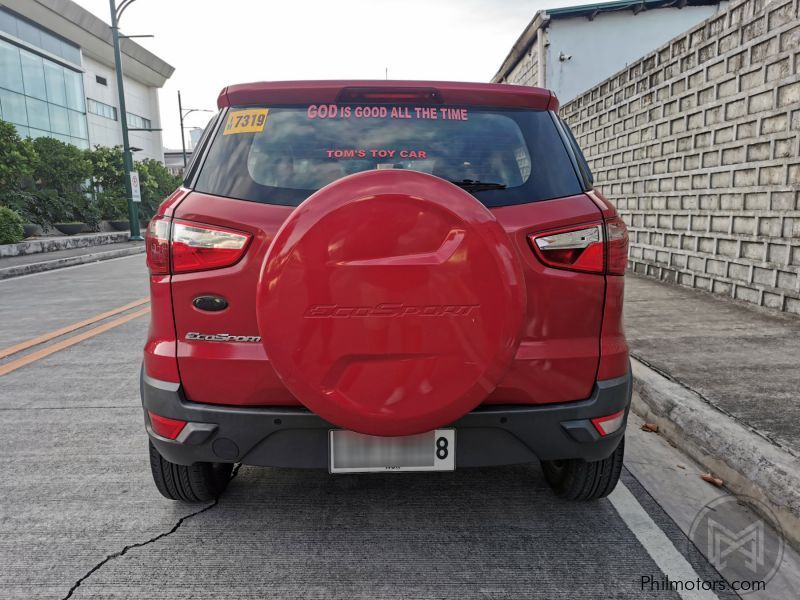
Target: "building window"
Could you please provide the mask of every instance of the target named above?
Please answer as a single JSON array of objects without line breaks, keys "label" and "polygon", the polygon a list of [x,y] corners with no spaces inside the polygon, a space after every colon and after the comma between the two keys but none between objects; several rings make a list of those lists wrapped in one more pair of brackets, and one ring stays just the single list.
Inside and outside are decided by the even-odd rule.
[{"label": "building window", "polygon": [[[82,74],[76,71],[0,39],[0,118],[13,124],[23,137],[53,137],[82,148],[88,148],[88,132],[86,121]],[[0,26],[8,28],[8,15],[0,11]]]},{"label": "building window", "polygon": [[128,112],[126,114],[129,128],[144,129],[149,129],[152,127],[151,120]]},{"label": "building window", "polygon": [[116,121],[117,119],[117,111],[116,107],[104,103],[93,99],[87,98],[87,106],[88,112],[97,115]]},{"label": "building window", "polygon": [[97,83],[104,86],[107,86],[107,79],[98,75],[97,74],[95,78]]},{"label": "building window", "polygon": [[0,11],[0,30],[48,53],[68,61],[76,65],[81,65],[80,47],[76,45],[3,7]]}]

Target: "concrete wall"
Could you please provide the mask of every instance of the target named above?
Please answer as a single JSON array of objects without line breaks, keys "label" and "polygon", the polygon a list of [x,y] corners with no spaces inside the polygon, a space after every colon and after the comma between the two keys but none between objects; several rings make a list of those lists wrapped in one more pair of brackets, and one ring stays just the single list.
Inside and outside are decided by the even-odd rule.
[{"label": "concrete wall", "polygon": [[[87,97],[115,107],[119,114],[119,104],[114,69],[103,64],[84,54],[83,58],[84,76],[84,92]],[[147,86],[125,76],[125,95],[128,112],[150,119],[154,128],[160,128],[160,120],[157,88]],[[108,146],[122,145],[122,138],[120,122],[87,112],[90,144]],[[134,160],[152,158],[163,162],[162,132],[130,132],[129,139],[132,147],[142,148],[142,151],[134,152]],[[107,80],[107,85],[98,84],[96,80],[97,74]]]},{"label": "concrete wall", "polygon": [[538,48],[536,41],[535,41],[511,70],[508,75],[503,81],[504,83],[533,86],[535,87],[539,85],[539,66],[540,60]]},{"label": "concrete wall", "polygon": [[[545,86],[555,92],[562,103],[569,101],[654,49],[722,10],[728,3],[723,1],[720,5],[704,6],[687,6],[683,8],[666,8],[643,11],[636,15],[630,10],[615,12],[601,12],[591,21],[584,16],[569,18],[552,18],[547,30]],[[559,57],[563,54],[572,58],[562,61]]]},{"label": "concrete wall", "polygon": [[618,207],[631,231],[630,267],[640,273],[790,313],[800,314],[800,28],[798,0],[745,0],[680,36],[561,108],[563,117],[571,124],[595,174],[597,186]]}]

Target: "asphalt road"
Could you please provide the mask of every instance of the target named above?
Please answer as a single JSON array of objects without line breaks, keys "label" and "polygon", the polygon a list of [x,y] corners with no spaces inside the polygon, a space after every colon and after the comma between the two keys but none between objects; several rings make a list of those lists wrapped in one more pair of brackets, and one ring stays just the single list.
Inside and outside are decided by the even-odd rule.
[{"label": "asphalt road", "polygon": [[[656,435],[641,432],[632,419],[623,482],[609,499],[589,504],[563,502],[550,494],[537,465],[455,471],[447,474],[396,474],[332,476],[324,472],[241,467],[217,504],[186,506],[162,499],[151,482],[138,389],[138,372],[148,319],[139,305],[0,360],[0,399],[0,598],[642,598],[735,598],[734,594],[642,590],[641,580],[717,580],[720,576],[688,540],[685,533],[702,504],[724,493],[699,480],[696,466]],[[0,350],[139,300],[147,295],[147,277],[141,255],[0,282]],[[788,553],[789,563],[762,593],[747,598],[788,598],[797,574],[794,554]],[[106,330],[61,348],[56,345],[95,326],[112,323]]]}]

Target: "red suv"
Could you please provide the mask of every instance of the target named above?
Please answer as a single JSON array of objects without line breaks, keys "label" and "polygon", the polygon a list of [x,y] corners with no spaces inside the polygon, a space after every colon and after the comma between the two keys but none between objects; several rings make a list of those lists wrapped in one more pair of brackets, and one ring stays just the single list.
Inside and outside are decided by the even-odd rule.
[{"label": "red suv", "polygon": [[220,92],[219,113],[207,128],[186,173],[185,184],[164,202],[146,230],[152,318],[144,354],[141,388],[154,482],[165,497],[188,502],[207,501],[225,490],[234,463],[289,468],[326,468],[332,473],[427,471],[541,461],[546,480],[560,496],[587,501],[608,495],[620,476],[631,385],[628,351],[622,328],[623,276],[627,263],[628,232],[612,206],[593,189],[589,168],[568,127],[557,115],[558,100],[547,90],[519,86],[444,82],[325,81],[237,84]]}]

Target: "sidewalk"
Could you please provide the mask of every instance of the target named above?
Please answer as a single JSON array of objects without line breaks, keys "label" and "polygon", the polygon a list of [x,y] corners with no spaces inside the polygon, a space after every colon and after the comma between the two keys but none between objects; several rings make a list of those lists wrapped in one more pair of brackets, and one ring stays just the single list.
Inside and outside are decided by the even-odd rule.
[{"label": "sidewalk", "polygon": [[17,243],[0,245],[0,259],[30,254],[47,253],[76,248],[107,245],[128,242],[130,233],[121,231],[100,231],[69,236],[59,235],[35,236],[21,241]]},{"label": "sidewalk", "polygon": [[0,280],[72,266],[138,254],[145,252],[144,243],[140,241],[127,241],[125,242],[79,247],[69,249],[6,257],[0,258]]},{"label": "sidewalk", "polygon": [[789,543],[800,549],[800,358],[800,319],[791,316],[773,315],[695,290],[630,275],[626,276],[625,326],[631,352],[634,381],[633,410],[646,420],[658,424],[658,433],[721,479],[729,491],[738,496],[749,496],[768,505]]},{"label": "sidewalk", "polygon": [[780,315],[773,316],[700,292],[635,276],[626,277],[625,328],[633,357],[697,393],[710,403],[796,455],[800,457],[800,318]]}]

